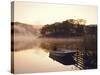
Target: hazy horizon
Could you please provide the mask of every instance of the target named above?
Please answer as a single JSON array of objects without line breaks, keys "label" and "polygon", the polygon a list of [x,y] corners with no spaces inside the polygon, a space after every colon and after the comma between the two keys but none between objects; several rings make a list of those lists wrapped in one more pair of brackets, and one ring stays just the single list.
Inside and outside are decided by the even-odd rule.
[{"label": "hazy horizon", "polygon": [[97,24],[97,7],[95,6],[79,5],[69,5],[65,4],[67,5],[63,4],[65,5],[61,4],[60,5],[58,4],[41,3],[28,2],[22,1],[15,1],[14,4],[14,22],[19,22],[28,24],[42,26],[40,25],[52,24],[56,22],[60,22],[64,21],[68,19],[83,19],[87,21],[86,25],[93,24]]}]

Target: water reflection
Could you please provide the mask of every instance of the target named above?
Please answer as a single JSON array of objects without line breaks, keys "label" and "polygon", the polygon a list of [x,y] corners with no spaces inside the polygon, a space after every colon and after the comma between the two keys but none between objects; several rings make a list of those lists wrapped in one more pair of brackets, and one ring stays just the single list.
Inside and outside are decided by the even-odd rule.
[{"label": "water reflection", "polygon": [[[30,39],[30,42],[29,39],[23,41],[23,40],[20,41],[16,40],[14,46],[15,44],[14,48],[15,46],[14,52],[12,49],[12,61],[14,61],[15,62],[11,64],[12,66],[12,71],[14,71],[16,73],[26,73],[35,72],[39,72],[62,71],[75,70],[79,70],[79,68],[84,69],[90,69],[97,68],[97,51],[96,49],[92,49],[93,47],[92,45],[90,49],[87,48],[87,44],[86,42],[85,44],[86,46],[85,46],[81,43],[82,41],[82,39],[70,39],[72,38],[66,39],[55,39],[47,38],[49,39],[44,38],[40,38],[36,40],[34,39]],[[81,49],[76,49],[78,48],[82,48],[82,46],[86,48],[85,51],[83,48],[83,50]],[[77,53],[75,53],[76,51],[77,50]],[[14,57],[13,55],[14,53]],[[13,68],[14,66],[14,70]],[[31,49],[28,49],[29,48]],[[76,66],[78,67],[75,67]]]},{"label": "water reflection", "polygon": [[[58,51],[58,47],[59,48],[61,52],[61,49],[60,48],[66,49],[66,47],[71,47],[67,45],[73,45],[71,46],[75,47],[75,44],[71,44],[76,41],[71,39],[72,41],[71,43],[67,42],[69,41],[65,39],[38,39],[34,41],[33,38],[28,44],[27,43],[28,41],[28,39],[24,41],[27,41],[23,43],[22,41],[17,41],[17,42],[21,44],[22,45],[17,44],[14,45],[16,46],[14,50],[16,51],[12,51],[12,56],[14,52],[14,63],[11,65],[14,66],[14,73],[23,73],[38,72],[48,72],[53,71],[51,72],[56,71],[65,71],[74,70],[78,70],[78,68],[74,66],[75,62],[73,59],[72,54],[66,55],[66,53],[64,53],[64,56],[62,55],[63,53],[60,54],[60,56],[55,56],[58,55],[54,53],[56,52],[51,52],[54,48],[52,47],[56,46]],[[28,47],[32,49],[27,49]],[[77,40],[78,42],[81,40]],[[77,43],[76,43],[77,45],[79,44]],[[16,40],[15,42],[16,44]],[[26,47],[26,43],[27,45]]]},{"label": "water reflection", "polygon": [[[38,72],[48,72],[53,71],[51,72],[56,71],[65,71],[74,70],[78,70],[78,68],[77,68],[73,65],[64,65],[58,62],[53,60],[54,59],[49,58],[52,56],[47,52],[44,52],[46,51],[40,48],[38,48],[34,49],[36,48],[32,49],[25,50],[14,52],[14,67],[15,73],[23,73]],[[63,60],[65,60],[64,58]]]},{"label": "water reflection", "polygon": [[55,45],[57,48],[57,49],[62,48],[67,50],[68,49],[73,50],[78,49],[82,47],[82,42],[81,44],[82,41],[83,40],[78,38],[76,39],[67,38],[69,39],[64,38],[66,39],[62,38],[64,39],[58,38],[60,39],[52,38],[47,38],[49,39],[45,38],[41,38],[39,44],[40,42],[39,47],[42,48],[47,52],[48,52],[54,49]]}]

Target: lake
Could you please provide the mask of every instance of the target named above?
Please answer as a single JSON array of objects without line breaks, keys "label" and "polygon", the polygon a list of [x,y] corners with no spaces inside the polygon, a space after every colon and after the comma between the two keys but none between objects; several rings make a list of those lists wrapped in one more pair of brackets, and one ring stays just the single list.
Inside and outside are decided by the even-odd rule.
[{"label": "lake", "polygon": [[49,53],[46,52],[40,48],[35,48],[37,49],[32,49],[24,50],[16,52],[14,52],[14,72],[17,73],[25,73],[40,72],[50,72],[53,71],[51,72],[60,71],[67,71],[78,70],[78,68],[73,65],[64,65],[50,58],[49,57]]},{"label": "lake", "polygon": [[[18,48],[20,50],[12,51],[12,57],[14,57],[14,60],[12,60],[12,62],[14,61],[14,63],[12,63],[12,67],[14,66],[13,70],[14,69],[14,73],[18,74],[17,73],[34,73],[34,72],[57,72],[57,71],[73,71],[73,70],[79,70],[79,68],[76,67],[76,66],[74,66],[74,64],[69,64],[69,65],[62,64],[62,63],[56,60],[54,60],[53,58],[50,57],[50,50],[52,50],[52,47],[56,46],[57,48],[65,48],[66,49],[66,44],[67,44],[66,41],[68,42],[66,39],[61,40],[61,39],[56,39],[56,40],[55,39],[39,39],[37,40],[38,44],[36,43],[36,40],[34,41],[34,40],[30,40],[33,41],[33,43],[31,43],[30,44],[28,43],[28,45],[25,44],[25,42],[23,43],[23,46],[25,44],[25,46],[24,49],[21,47]],[[32,46],[33,43],[36,43],[36,44],[33,45],[33,47],[27,48],[28,45],[31,45]],[[70,60],[66,58],[64,58],[64,62],[66,60],[66,62]],[[81,41],[77,39],[78,41]],[[75,42],[75,40],[72,41]],[[21,44],[22,42],[19,42]],[[58,59],[59,57],[57,59],[60,60]],[[14,56],[13,55],[14,54]],[[21,48],[22,48],[22,49]],[[63,60],[62,61],[63,61]]]}]

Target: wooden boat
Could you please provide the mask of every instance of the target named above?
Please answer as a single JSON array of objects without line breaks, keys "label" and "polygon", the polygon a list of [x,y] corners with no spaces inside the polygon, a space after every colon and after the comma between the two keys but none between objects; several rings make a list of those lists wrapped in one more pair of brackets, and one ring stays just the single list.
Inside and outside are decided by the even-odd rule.
[{"label": "wooden boat", "polygon": [[73,57],[73,54],[77,52],[76,51],[68,50],[55,50],[57,51],[52,50],[51,52],[50,50],[49,57],[52,58],[54,60],[55,60],[65,65],[68,65],[75,64],[75,61]]},{"label": "wooden boat", "polygon": [[57,51],[52,50],[51,52],[50,50],[50,54],[57,56],[63,56],[67,54],[67,55],[70,54],[68,55],[73,54],[77,52],[74,50],[55,50]]}]

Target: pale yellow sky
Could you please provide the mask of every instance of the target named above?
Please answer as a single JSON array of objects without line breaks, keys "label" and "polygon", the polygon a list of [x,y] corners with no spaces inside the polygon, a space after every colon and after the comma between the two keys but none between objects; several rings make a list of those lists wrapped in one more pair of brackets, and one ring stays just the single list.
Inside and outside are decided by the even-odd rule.
[{"label": "pale yellow sky", "polygon": [[15,23],[16,21],[25,23],[30,24],[37,25],[41,25],[50,24],[56,22],[61,22],[67,19],[83,19],[87,20],[87,24],[97,24],[97,8],[96,6],[92,6],[76,5],[62,5],[56,4],[40,3],[26,2],[22,1],[18,1],[14,2],[14,19]]}]

